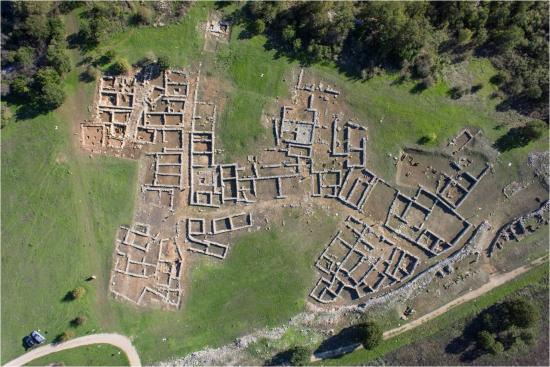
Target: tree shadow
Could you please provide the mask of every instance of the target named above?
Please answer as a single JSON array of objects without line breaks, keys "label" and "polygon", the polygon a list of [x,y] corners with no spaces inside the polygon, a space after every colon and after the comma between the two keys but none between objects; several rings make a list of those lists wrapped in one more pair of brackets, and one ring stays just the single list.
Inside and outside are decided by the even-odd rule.
[{"label": "tree shadow", "polygon": [[280,352],[275,355],[270,359],[264,362],[265,367],[266,366],[281,366],[290,365],[290,359],[292,356],[292,351],[290,350],[285,350],[287,351]]},{"label": "tree shadow", "polygon": [[412,94],[419,94],[426,90],[427,88],[426,83],[422,82],[418,82],[413,88],[411,88],[409,92]]},{"label": "tree shadow", "polygon": [[501,152],[505,152],[510,150],[528,145],[531,139],[525,135],[523,127],[516,127],[509,130],[506,134],[501,136],[495,141],[494,146],[497,150]]},{"label": "tree shadow", "polygon": [[349,346],[349,345],[360,342],[362,333],[360,327],[356,325],[348,327],[342,330],[337,334],[323,341],[319,347],[314,351],[314,354],[319,354],[336,349]]}]

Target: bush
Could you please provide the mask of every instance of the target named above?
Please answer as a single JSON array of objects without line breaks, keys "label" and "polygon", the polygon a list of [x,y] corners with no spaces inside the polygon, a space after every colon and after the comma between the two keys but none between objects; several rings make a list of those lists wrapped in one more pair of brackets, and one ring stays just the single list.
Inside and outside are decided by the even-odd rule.
[{"label": "bush", "polygon": [[9,124],[13,119],[13,114],[11,110],[4,101],[1,104],[0,114],[1,116],[1,123],[0,128],[3,128]]},{"label": "bush", "polygon": [[360,330],[361,336],[361,342],[365,349],[372,349],[379,345],[382,340],[383,333],[382,329],[379,324],[373,321],[368,321],[358,326]]},{"label": "bush", "polygon": [[76,319],[71,320],[71,325],[75,327],[77,327],[81,326],[86,323],[87,319],[87,317],[83,315],[80,315],[75,318]]},{"label": "bush", "polygon": [[85,71],[80,74],[80,80],[88,83],[96,80],[98,76],[98,72],[96,68],[91,65],[88,65]]},{"label": "bush", "polygon": [[493,347],[494,349],[494,344],[496,343],[495,336],[487,330],[482,330],[484,331],[479,332],[477,336],[477,341],[479,348],[483,349],[484,351],[488,351],[492,350]]},{"label": "bush", "polygon": [[171,64],[170,59],[166,56],[159,56],[157,62],[157,64],[160,70],[163,71],[164,71],[170,68]]},{"label": "bush", "polygon": [[65,342],[73,338],[74,338],[75,334],[72,330],[67,330],[57,336],[55,340],[56,343],[60,343]]},{"label": "bush", "polygon": [[265,32],[266,26],[264,21],[260,19],[256,19],[252,24],[250,29],[252,33],[257,35]]},{"label": "bush", "polygon": [[453,99],[459,99],[464,95],[466,91],[462,88],[458,87],[453,87],[448,91],[448,95]]},{"label": "bush", "polygon": [[433,86],[435,83],[435,79],[430,75],[422,79],[421,85],[423,89],[426,89]]},{"label": "bush", "polygon": [[296,346],[289,351],[290,355],[290,357],[289,361],[292,366],[301,366],[308,365],[310,364],[310,360],[311,352],[308,348],[301,346]]},{"label": "bush", "polygon": [[474,84],[471,88],[470,92],[473,94],[477,93],[477,92],[483,88],[483,84],[481,83],[475,85]]},{"label": "bush", "polygon": [[[539,317],[536,307],[525,299],[517,298],[505,302],[504,305],[507,311],[509,320],[512,325],[522,328],[528,328],[534,326]],[[524,128],[524,133],[525,137],[531,140],[538,139],[543,134],[543,124],[538,124],[534,122],[529,122]]]},{"label": "bush", "polygon": [[414,64],[414,72],[416,77],[421,78],[425,78],[432,74],[433,63],[431,58],[430,55],[426,54],[422,54],[417,57],[416,58]]},{"label": "bush", "polygon": [[126,59],[120,59],[116,61],[109,67],[109,73],[113,75],[119,75],[128,73],[130,69],[130,65]]},{"label": "bush", "polygon": [[459,44],[464,44],[468,43],[471,39],[473,34],[473,32],[467,28],[463,28],[458,30],[457,40]]},{"label": "bush", "polygon": [[522,331],[519,336],[520,339],[527,345],[534,345],[536,341],[535,334],[534,336],[533,332],[526,331]]},{"label": "bush", "polygon": [[133,14],[131,21],[131,22],[135,24],[146,25],[152,24],[154,15],[153,10],[148,7],[144,6],[139,6],[137,11]]},{"label": "bush", "polygon": [[437,138],[437,134],[434,132],[432,132],[428,134],[423,136],[418,140],[418,144],[423,145],[434,142]]},{"label": "bush", "polygon": [[501,342],[497,341],[496,341],[492,347],[488,350],[491,354],[495,355],[499,355],[503,353],[504,351],[504,346]]},{"label": "bush", "polygon": [[490,78],[490,82],[493,84],[498,86],[503,84],[506,80],[506,76],[502,73],[497,73]]},{"label": "bush", "polygon": [[86,293],[86,292],[85,288],[81,287],[78,287],[69,292],[69,298],[72,300],[77,300],[82,298]]}]

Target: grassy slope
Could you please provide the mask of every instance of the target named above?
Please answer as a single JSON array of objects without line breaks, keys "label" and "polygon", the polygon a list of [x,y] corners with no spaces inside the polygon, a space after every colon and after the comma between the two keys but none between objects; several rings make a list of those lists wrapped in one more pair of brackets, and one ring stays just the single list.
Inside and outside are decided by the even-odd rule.
[{"label": "grassy slope", "polygon": [[61,363],[66,366],[128,366],[129,364],[125,354],[115,347],[107,344],[97,344],[99,345],[88,346],[71,349],[51,354],[47,356],[33,360],[27,365],[32,366],[43,366],[55,363]]},{"label": "grassy slope", "polygon": [[98,52],[103,52],[109,49],[113,49],[119,56],[126,57],[131,64],[136,62],[151,52],[158,56],[169,56],[173,66],[184,67],[198,58],[202,49],[203,41],[203,32],[198,30],[200,25],[206,18],[208,12],[212,5],[208,3],[198,3],[191,7],[183,19],[178,23],[156,28],[150,27],[133,27],[126,31],[118,33],[108,39],[98,48]]},{"label": "grassy slope", "polygon": [[[491,142],[506,133],[506,129],[498,129],[501,124],[494,111],[497,101],[489,98],[488,92],[494,90],[487,81],[496,72],[486,60],[475,59],[470,68],[476,82],[481,82],[485,85],[473,101],[455,101],[446,96],[450,86],[444,81],[439,81],[436,85],[421,93],[410,93],[416,83],[410,82],[398,83],[399,75],[381,75],[364,82],[355,80],[338,73],[332,66],[317,66],[312,69],[324,80],[335,82],[344,87],[344,96],[360,119],[366,122],[369,127],[369,143],[374,154],[371,158],[377,173],[388,179],[393,178],[394,173],[393,160],[387,157],[388,152],[395,155],[403,146],[414,144],[423,136],[434,132],[438,139],[427,147],[434,148],[438,145],[444,144],[466,126],[480,127]],[[543,151],[548,149],[548,133],[544,137],[526,146],[501,154],[500,160],[507,163],[512,161],[515,170],[519,171],[519,165],[525,161],[528,152],[534,149]],[[520,173],[514,171],[515,176]]]},{"label": "grassy slope", "polygon": [[[243,235],[233,244],[229,255],[221,264],[202,257],[191,273],[191,281],[187,296],[187,302],[179,312],[152,311],[142,312],[120,305],[120,325],[127,334],[132,336],[145,364],[175,356],[181,356],[206,346],[219,346],[258,328],[275,326],[284,322],[303,309],[306,295],[314,279],[315,274],[311,261],[321,250],[326,240],[335,229],[333,220],[320,212],[309,218],[311,233],[299,233],[299,226],[305,226],[306,216],[296,211],[286,213],[286,227],[273,225],[271,230]],[[163,338],[168,338],[165,343],[158,342]]]},{"label": "grassy slope", "polygon": [[[78,330],[77,335],[110,324],[111,314],[105,306],[107,285],[112,252],[112,241],[117,225],[131,221],[137,166],[134,162],[106,157],[89,157],[80,152],[77,146],[71,142],[71,125],[80,123],[86,115],[86,107],[91,101],[93,86],[78,83],[78,71],[74,70],[66,77],[65,88],[69,96],[64,105],[57,111],[12,124],[2,130],[2,313],[2,363],[24,352],[20,339],[34,329],[41,329],[49,340],[69,327],[69,321],[80,313],[88,316],[88,323]],[[75,302],[62,302],[64,295],[75,286],[84,286],[89,292],[83,299]],[[92,283],[85,283],[84,278],[97,273],[98,279]]]},{"label": "grassy slope", "polygon": [[544,263],[518,278],[506,284],[501,286],[474,300],[456,307],[438,318],[429,321],[423,325],[381,343],[377,348],[370,350],[366,350],[362,349],[338,358],[331,359],[323,361],[323,365],[362,365],[381,357],[401,347],[432,335],[451,326],[456,320],[470,317],[477,314],[489,306],[498,302],[518,290],[525,287],[530,284],[535,284],[548,277],[548,263]]}]

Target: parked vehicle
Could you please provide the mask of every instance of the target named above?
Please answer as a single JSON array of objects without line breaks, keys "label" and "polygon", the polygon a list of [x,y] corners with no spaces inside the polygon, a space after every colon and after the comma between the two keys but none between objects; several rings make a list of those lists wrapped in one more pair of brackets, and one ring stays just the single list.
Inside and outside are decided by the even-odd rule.
[{"label": "parked vehicle", "polygon": [[45,342],[46,341],[45,337],[44,337],[37,331],[32,331],[31,335],[30,335],[35,342],[37,344],[41,344]]},{"label": "parked vehicle", "polygon": [[28,335],[23,338],[23,342],[26,348],[30,348],[37,344],[36,343],[32,337]]}]

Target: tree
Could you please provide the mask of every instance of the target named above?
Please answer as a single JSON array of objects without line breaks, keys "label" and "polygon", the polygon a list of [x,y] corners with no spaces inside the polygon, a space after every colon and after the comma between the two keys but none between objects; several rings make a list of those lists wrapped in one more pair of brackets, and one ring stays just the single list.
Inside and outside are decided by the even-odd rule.
[{"label": "tree", "polygon": [[65,98],[65,92],[64,92],[61,79],[58,73],[52,68],[46,67],[39,70],[33,79],[32,86],[32,99],[37,109],[44,110],[50,110],[59,107],[63,102]]},{"label": "tree", "polygon": [[28,78],[22,75],[19,75],[13,79],[10,85],[10,91],[13,96],[20,98],[28,98],[30,93],[29,82],[30,82]]},{"label": "tree", "polygon": [[116,60],[109,68],[109,72],[114,75],[126,74],[130,70],[130,66],[127,60],[123,58]]},{"label": "tree", "polygon": [[32,47],[23,46],[18,49],[15,53],[13,59],[14,57],[14,61],[18,64],[18,66],[22,68],[29,69],[33,67],[35,59],[35,55],[34,50]]},{"label": "tree", "polygon": [[56,44],[50,44],[46,53],[46,58],[48,65],[55,69],[59,75],[69,72],[71,69],[71,65],[69,56],[66,50],[60,46]]},{"label": "tree", "polygon": [[484,331],[479,332],[477,336],[477,342],[479,347],[483,350],[488,352],[493,349],[496,342],[495,337],[493,334],[486,330],[482,330]]},{"label": "tree", "polygon": [[265,22],[261,19],[256,19],[252,24],[250,29],[252,33],[257,35],[260,34],[264,33],[266,28]]},{"label": "tree", "polygon": [[169,57],[164,55],[160,55],[157,60],[157,64],[160,70],[160,71],[164,71],[170,68],[171,67],[171,63]]},{"label": "tree", "polygon": [[458,30],[457,39],[457,40],[459,43],[460,44],[465,44],[469,42],[471,40],[473,33],[470,29],[466,28],[462,28]]},{"label": "tree", "polygon": [[372,349],[379,345],[382,340],[383,331],[379,324],[373,321],[367,321],[359,326],[361,337],[361,342],[365,349]]},{"label": "tree", "polygon": [[69,298],[72,300],[76,300],[80,299],[84,296],[86,292],[85,288],[81,287],[78,287],[69,292]]},{"label": "tree", "polygon": [[289,361],[292,366],[302,366],[310,364],[310,358],[311,352],[308,348],[301,346],[297,346],[289,350],[290,356],[290,357]]},{"label": "tree", "polygon": [[488,351],[492,354],[494,355],[498,355],[502,354],[504,350],[504,346],[500,341],[496,341],[493,345]]},{"label": "tree", "polygon": [[[533,304],[522,298],[514,298],[516,299],[509,300],[504,303],[504,307],[506,308],[510,322],[513,325],[522,328],[526,328],[531,327],[535,324],[539,317],[537,310]],[[524,128],[524,136],[528,139],[532,140],[537,139],[542,135],[544,127],[540,124],[533,122],[529,122]]]}]

